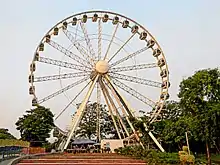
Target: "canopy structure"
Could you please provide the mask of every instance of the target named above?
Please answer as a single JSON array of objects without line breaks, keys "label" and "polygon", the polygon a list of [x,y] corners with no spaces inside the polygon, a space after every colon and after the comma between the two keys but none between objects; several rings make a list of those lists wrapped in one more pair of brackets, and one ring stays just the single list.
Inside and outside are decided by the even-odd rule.
[{"label": "canopy structure", "polygon": [[95,144],[97,143],[89,139],[75,139],[72,144],[78,145],[87,144]]}]

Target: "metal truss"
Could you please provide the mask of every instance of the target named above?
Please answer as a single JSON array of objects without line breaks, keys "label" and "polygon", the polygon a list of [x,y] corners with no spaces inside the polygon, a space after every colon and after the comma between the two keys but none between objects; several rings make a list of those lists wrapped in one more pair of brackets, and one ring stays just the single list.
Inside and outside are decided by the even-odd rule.
[{"label": "metal truss", "polygon": [[89,84],[91,82],[87,83],[87,85],[81,89],[79,93],[74,97],[62,111],[55,117],[55,120],[57,120],[67,109],[72,103],[73,105],[73,103],[77,98],[85,89]]},{"label": "metal truss", "polygon": [[93,60],[87,53],[84,49],[79,42],[76,41],[74,37],[71,33],[72,32],[70,32],[67,30],[63,30],[64,33],[68,39],[72,42],[73,46],[75,46],[75,47],[86,60],[90,62],[87,62],[92,66],[93,63],[94,65],[94,61]]},{"label": "metal truss", "polygon": [[150,68],[154,68],[158,66],[157,63],[149,63],[151,64],[146,64],[134,65],[122,67],[111,68],[109,72],[116,72],[127,71],[138,70]]},{"label": "metal truss", "polygon": [[67,86],[56,92],[52,94],[51,94],[48,96],[38,101],[38,104],[40,104],[58,95],[64,92],[65,91],[66,91],[76,86],[77,85],[78,85],[84,82],[89,79],[89,76],[88,76],[84,78],[75,82],[74,83]]},{"label": "metal truss", "polygon": [[51,40],[47,43],[50,45],[62,53],[63,53],[67,56],[79,63],[85,66],[88,66],[88,64],[91,65],[89,62],[90,61],[87,61],[75,54],[62,46],[55,42],[50,39]]},{"label": "metal truss", "polygon": [[97,83],[97,108],[96,106],[97,110],[96,108],[97,114],[97,121],[96,125],[97,129],[97,141],[98,143],[101,141],[100,128],[101,130],[100,125],[100,110],[101,106],[100,108],[101,100],[101,92],[100,85],[101,84]]},{"label": "metal truss", "polygon": [[150,86],[160,88],[162,83],[154,81],[141,78],[137,77],[131,76],[126,75],[117,73],[109,73],[109,76],[113,78],[125,80],[127,81],[136,83]]},{"label": "metal truss", "polygon": [[121,135],[118,128],[116,121],[113,114],[112,106],[108,99],[108,95],[107,90],[105,87],[104,83],[101,81],[100,82],[101,87],[103,94],[103,95],[105,99],[105,101],[107,105],[112,119],[116,130],[118,135],[120,139],[122,139],[121,136]]},{"label": "metal truss", "polygon": [[112,79],[111,79],[114,84],[120,88],[136,98],[146,104],[152,107],[155,107],[156,103],[143,95],[140,93],[136,91],[130,87],[126,85],[118,80],[114,78]]},{"label": "metal truss", "polygon": [[102,59],[101,58],[101,52],[102,54],[101,47],[102,33],[101,34],[102,30],[101,21],[101,17],[98,22],[98,60]]},{"label": "metal truss", "polygon": [[109,60],[108,62],[109,62],[120,52],[129,41],[133,38],[136,33],[133,33],[125,42],[116,52]]},{"label": "metal truss", "polygon": [[75,118],[73,122],[72,120],[71,127],[71,128],[69,132],[68,133],[67,139],[65,144],[63,150],[67,149],[69,143],[77,128],[81,119],[86,105],[92,93],[96,83],[99,77],[99,75],[97,75],[94,79],[94,81],[91,81],[91,84],[87,93],[84,99],[80,105],[76,113],[74,118]]},{"label": "metal truss", "polygon": [[69,73],[56,75],[46,76],[38,77],[34,77],[34,82],[39,82],[48,81],[55,80],[66,79],[78,77],[88,76],[90,74],[88,73],[82,72],[79,72],[75,73]]},{"label": "metal truss", "polygon": [[149,47],[145,47],[141,49],[123,58],[111,64],[110,67],[116,66],[117,65],[129,59],[130,58],[131,58],[147,50],[148,48]]},{"label": "metal truss", "polygon": [[92,59],[95,59],[95,53],[92,47],[91,40],[89,38],[86,28],[84,23],[80,22],[80,25],[84,35],[87,46],[88,46],[90,55],[94,58]]},{"label": "metal truss", "polygon": [[116,26],[112,36],[111,40],[109,44],[105,55],[104,60],[106,59],[111,46],[111,44],[112,44],[116,34],[119,24],[119,22]]},{"label": "metal truss", "polygon": [[92,71],[91,70],[91,68],[89,68],[86,66],[79,65],[66,62],[58,60],[50,59],[51,58],[40,57],[38,61],[40,62],[49,64],[58,66],[67,68],[72,69],[83,71],[88,72]]}]

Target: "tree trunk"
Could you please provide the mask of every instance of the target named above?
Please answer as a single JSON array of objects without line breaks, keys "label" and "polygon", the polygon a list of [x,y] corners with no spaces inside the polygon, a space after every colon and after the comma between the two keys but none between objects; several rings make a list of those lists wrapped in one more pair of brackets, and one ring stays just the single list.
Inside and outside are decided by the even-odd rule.
[{"label": "tree trunk", "polygon": [[206,147],[207,157],[208,165],[211,165],[211,161],[210,150],[208,141],[206,139]]}]

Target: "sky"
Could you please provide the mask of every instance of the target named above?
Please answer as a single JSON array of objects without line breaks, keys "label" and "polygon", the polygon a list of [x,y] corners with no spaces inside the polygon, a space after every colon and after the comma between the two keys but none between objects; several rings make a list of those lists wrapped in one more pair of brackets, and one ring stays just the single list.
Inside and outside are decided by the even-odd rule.
[{"label": "sky", "polygon": [[220,67],[220,51],[219,47],[220,29],[220,0],[187,0],[183,1],[169,0],[164,1],[158,0],[151,1],[147,0],[132,1],[124,0],[119,1],[117,0],[106,1],[102,0],[82,0],[78,1],[72,0],[64,0],[60,1],[56,0],[19,0],[0,0],[0,58],[0,84],[0,127],[8,128],[11,133],[18,137],[19,133],[16,129],[14,124],[17,120],[26,110],[30,108],[30,97],[28,93],[29,85],[27,79],[29,72],[29,66],[36,48],[44,34],[59,21],[73,14],[84,11],[93,10],[107,10],[122,14],[135,20],[141,24],[153,34],[163,49],[169,67],[171,86],[170,91],[171,99],[177,99],[177,95],[179,88],[179,84],[182,79],[192,75],[197,70],[202,69]]}]

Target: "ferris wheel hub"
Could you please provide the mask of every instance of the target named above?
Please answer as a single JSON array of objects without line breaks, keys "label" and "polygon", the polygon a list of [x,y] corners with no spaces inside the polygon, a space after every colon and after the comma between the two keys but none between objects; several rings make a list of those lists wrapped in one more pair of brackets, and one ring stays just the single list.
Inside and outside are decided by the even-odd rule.
[{"label": "ferris wheel hub", "polygon": [[96,72],[103,74],[107,73],[109,69],[109,65],[107,61],[103,60],[101,60],[97,62],[95,66]]}]

